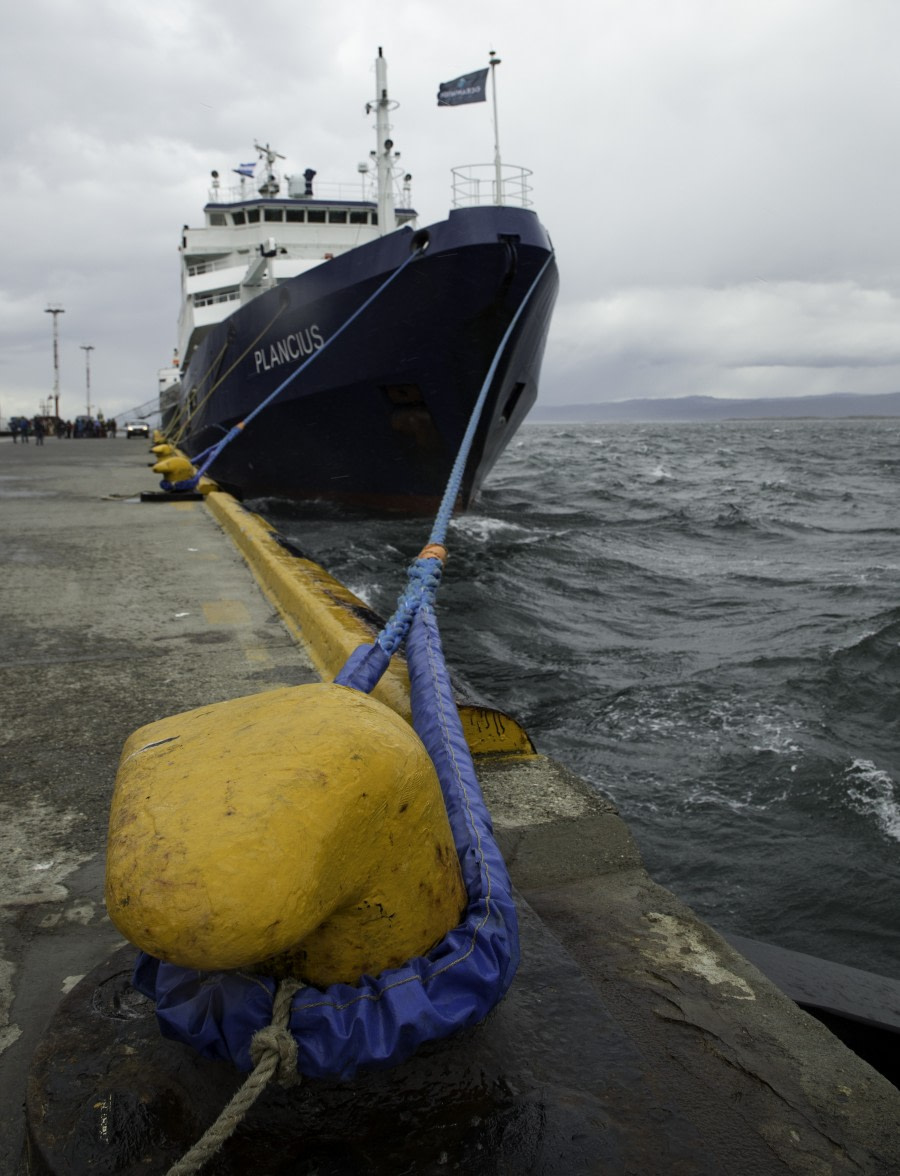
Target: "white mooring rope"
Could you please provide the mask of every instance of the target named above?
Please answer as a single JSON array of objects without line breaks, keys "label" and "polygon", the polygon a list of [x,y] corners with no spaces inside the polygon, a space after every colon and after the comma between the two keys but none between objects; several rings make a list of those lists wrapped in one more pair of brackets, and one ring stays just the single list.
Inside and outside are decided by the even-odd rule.
[{"label": "white mooring rope", "polygon": [[301,1081],[297,1068],[297,1044],[288,1027],[293,995],[304,985],[296,979],[286,979],[279,984],[273,1002],[272,1023],[253,1035],[250,1048],[254,1069],[217,1118],[193,1147],[168,1170],[167,1176],[193,1176],[218,1151],[239,1125],[253,1104],[275,1075],[283,1086],[295,1085]]}]

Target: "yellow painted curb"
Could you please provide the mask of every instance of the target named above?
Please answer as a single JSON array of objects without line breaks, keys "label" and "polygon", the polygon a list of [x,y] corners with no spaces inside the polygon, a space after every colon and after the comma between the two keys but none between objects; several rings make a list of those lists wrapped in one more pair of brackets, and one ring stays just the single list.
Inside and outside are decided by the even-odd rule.
[{"label": "yellow painted curb", "polygon": [[[265,520],[244,508],[234,497],[220,490],[205,495],[204,502],[240,551],[266,595],[274,603],[291,634],[306,650],[323,680],[331,681],[358,645],[373,642],[384,622],[361,600],[317,563],[292,552],[279,540],[277,531]],[[466,738],[472,754],[534,756],[535,750],[527,733],[514,718],[491,708],[463,703],[458,708]],[[408,674],[405,660],[397,653],[372,695],[411,723]]]},{"label": "yellow painted curb", "polygon": [[[357,597],[319,565],[290,551],[277,540],[277,531],[259,516],[248,511],[229,494],[219,491],[205,496],[205,503],[239,549],[268,597],[272,600],[295,639],[306,648],[317,671],[324,680],[332,680],[359,644],[372,643],[380,630],[379,618]],[[411,722],[408,675],[404,659],[395,657],[372,695]]]}]

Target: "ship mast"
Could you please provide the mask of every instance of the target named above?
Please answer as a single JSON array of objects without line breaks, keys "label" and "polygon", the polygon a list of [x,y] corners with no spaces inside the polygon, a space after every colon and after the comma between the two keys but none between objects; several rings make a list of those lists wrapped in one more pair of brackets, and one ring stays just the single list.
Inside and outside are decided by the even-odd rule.
[{"label": "ship mast", "polygon": [[275,160],[286,158],[282,154],[278,153],[267,144],[263,146],[254,141],[254,147],[258,153],[261,161],[264,161],[265,170],[263,179],[258,188],[259,193],[266,197],[274,197],[278,195],[280,187],[276,170]]},{"label": "ship mast", "polygon": [[382,236],[395,228],[395,215],[393,185],[393,142],[389,137],[390,125],[388,119],[389,111],[396,108],[398,104],[389,102],[387,87],[387,66],[380,46],[375,64],[376,74],[376,98],[374,104],[376,115],[376,151],[372,153],[375,157],[377,173],[377,195],[379,232]]},{"label": "ship mast", "polygon": [[492,49],[490,53],[489,61],[491,74],[493,106],[494,138],[495,198],[496,205],[504,204],[503,194],[502,163],[500,149],[497,107],[496,66],[502,62]]}]

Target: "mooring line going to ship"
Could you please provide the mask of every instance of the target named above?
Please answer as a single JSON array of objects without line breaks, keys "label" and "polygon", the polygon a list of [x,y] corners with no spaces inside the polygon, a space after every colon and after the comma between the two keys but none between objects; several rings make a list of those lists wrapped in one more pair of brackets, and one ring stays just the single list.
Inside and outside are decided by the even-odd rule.
[{"label": "mooring line going to ship", "polygon": [[[194,489],[227,445],[242,433],[249,424],[266,408],[319,356],[375,301],[406,268],[422,254],[427,247],[427,240],[414,243],[409,255],[367,299],[330,335],[327,340],[289,375],[242,420],[232,427],[224,437],[190,459],[197,470],[191,477],[174,483],[163,480],[161,484],[163,489],[181,491]],[[203,402],[211,395],[212,388]]]},{"label": "mooring line going to ship", "polygon": [[[198,405],[193,410],[189,410],[187,400],[178,406],[170,443],[175,446],[179,445],[183,438],[191,421],[198,410],[208,399],[217,385],[214,383]],[[195,386],[192,390],[192,394],[196,389],[200,389],[222,360],[227,350],[229,343],[227,337],[221,348]]]},{"label": "mooring line going to ship", "polygon": [[[185,411],[181,414],[184,418],[173,437],[172,444],[177,446],[184,436],[190,423],[214,393],[271,328],[287,309],[288,303],[283,301],[270,320],[219,378],[215,379],[206,393],[190,412],[186,411],[188,405],[184,406]],[[229,345],[228,338],[197,385],[198,390],[221,362]]]},{"label": "mooring line going to ship", "polygon": [[390,657],[406,637],[415,614],[423,604],[433,604],[440,579],[441,568],[446,559],[446,535],[474,438],[489,391],[507,343],[540,281],[555,255],[550,253],[528,290],[506,330],[495,353],[473,408],[429,536],[428,542],[420,555],[408,571],[408,584],[405,593],[399,598],[396,610],[376,639],[376,645]]},{"label": "mooring line going to ship", "polygon": [[[335,986],[321,994],[298,980],[283,980],[272,991],[271,1013],[251,1037],[252,1073],[198,1143],[169,1170],[168,1176],[193,1176],[229,1138],[273,1076],[293,1080],[305,1069],[299,1058],[286,1066],[285,1037],[291,1029],[294,1042],[306,1045],[305,1071],[314,1077],[349,1077],[366,1064],[386,1063],[383,1055],[341,1055],[359,1035],[347,1030],[355,1018],[366,1017],[366,1007],[385,1002],[387,1020],[397,1039],[382,1046],[396,1065],[422,1043],[481,1020],[508,990],[519,960],[518,926],[508,873],[492,835],[489,817],[453,697],[433,607],[447,554],[444,542],[468,457],[487,396],[506,344],[553,256],[549,255],[504,334],[475,403],[427,543],[408,570],[408,582],[394,613],[371,645],[358,647],[335,679],[335,683],[368,694],[378,682],[403,640],[407,639],[414,727],[434,764],[443,793],[469,900],[462,922],[424,956],[374,977],[362,976],[355,987]],[[172,967],[144,955],[136,970],[152,975],[158,1010],[168,997],[159,975]],[[442,998],[462,1007],[452,1028],[448,1030]],[[402,994],[412,986],[427,992],[404,1011]],[[205,1022],[191,996],[187,1003],[189,1023]],[[476,967],[483,990],[476,988],[464,969]],[[197,985],[203,1000],[211,999],[208,985]],[[333,1056],[321,1057],[323,1045],[334,1050]],[[219,1055],[228,1054],[230,1043],[222,1042]],[[461,966],[464,979],[450,978]],[[246,977],[251,990],[259,980]]]}]

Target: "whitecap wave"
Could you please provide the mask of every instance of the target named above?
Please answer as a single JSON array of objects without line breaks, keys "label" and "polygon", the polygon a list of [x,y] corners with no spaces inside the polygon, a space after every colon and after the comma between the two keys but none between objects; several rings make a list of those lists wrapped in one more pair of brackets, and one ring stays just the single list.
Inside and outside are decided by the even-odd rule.
[{"label": "whitecap wave", "polygon": [[900,800],[895,782],[888,773],[878,768],[872,761],[857,758],[844,773],[847,786],[846,796],[852,810],[865,817],[873,817],[882,833],[893,840],[900,841]]},{"label": "whitecap wave", "polygon": [[500,534],[517,534],[528,535],[532,533],[533,529],[509,521],[488,516],[479,516],[469,514],[452,519],[450,526],[452,530],[457,531],[466,536],[484,543]]},{"label": "whitecap wave", "polygon": [[697,807],[706,808],[710,807],[725,808],[736,814],[751,813],[764,813],[775,805],[784,803],[787,799],[787,791],[783,790],[776,795],[763,799],[755,795],[749,787],[739,795],[730,794],[713,786],[698,785],[686,794],[683,801],[683,808],[688,809]]},{"label": "whitecap wave", "polygon": [[370,608],[376,607],[374,603],[378,600],[383,590],[381,586],[377,583],[352,583],[347,580],[346,585],[353,594],[366,605]]}]

